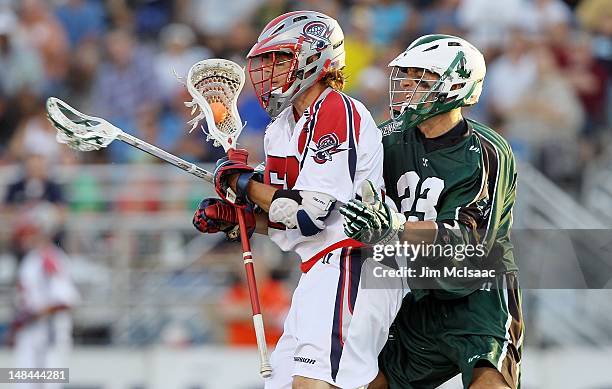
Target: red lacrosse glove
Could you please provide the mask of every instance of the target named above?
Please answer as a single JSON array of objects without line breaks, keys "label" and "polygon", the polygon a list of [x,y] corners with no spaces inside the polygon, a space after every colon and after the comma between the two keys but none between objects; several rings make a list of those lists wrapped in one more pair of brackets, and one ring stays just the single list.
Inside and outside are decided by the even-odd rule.
[{"label": "red lacrosse glove", "polygon": [[[222,199],[237,206],[244,207],[248,204],[248,200],[246,192],[246,188],[250,179],[254,175],[254,170],[251,166],[247,165],[248,152],[243,149],[229,149],[227,158],[223,158],[218,161],[214,174],[214,178],[213,182],[217,193]],[[238,178],[235,192],[230,188],[229,183],[231,177],[238,173]]]},{"label": "red lacrosse glove", "polygon": [[[198,208],[194,214],[193,220],[193,224],[197,230],[203,233],[208,233],[225,232],[229,240],[239,240],[239,233],[237,211],[235,206],[216,198],[206,198],[201,201]],[[252,207],[247,206],[245,210],[245,222],[249,239],[255,230],[255,216]]]}]

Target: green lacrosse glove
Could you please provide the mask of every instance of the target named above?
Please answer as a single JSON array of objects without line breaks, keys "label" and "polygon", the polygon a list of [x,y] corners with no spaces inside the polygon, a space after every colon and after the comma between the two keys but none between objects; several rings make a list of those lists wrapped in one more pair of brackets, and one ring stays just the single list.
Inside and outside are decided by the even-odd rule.
[{"label": "green lacrosse glove", "polygon": [[382,201],[378,192],[370,181],[366,180],[361,186],[362,200],[353,199],[339,209],[344,218],[344,231],[347,236],[368,245],[385,244],[396,237],[398,233],[403,232],[406,220],[405,216],[401,213],[394,212],[389,206]]}]

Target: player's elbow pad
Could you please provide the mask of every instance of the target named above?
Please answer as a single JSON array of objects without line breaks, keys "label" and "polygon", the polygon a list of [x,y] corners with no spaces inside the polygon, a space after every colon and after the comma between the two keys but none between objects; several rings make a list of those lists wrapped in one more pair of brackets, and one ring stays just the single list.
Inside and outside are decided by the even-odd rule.
[{"label": "player's elbow pad", "polygon": [[316,234],[325,228],[325,221],[330,214],[336,202],[335,198],[319,192],[290,190],[277,190],[274,195],[269,210],[269,217],[270,221],[283,224],[288,228],[298,228],[303,236],[311,236]]}]

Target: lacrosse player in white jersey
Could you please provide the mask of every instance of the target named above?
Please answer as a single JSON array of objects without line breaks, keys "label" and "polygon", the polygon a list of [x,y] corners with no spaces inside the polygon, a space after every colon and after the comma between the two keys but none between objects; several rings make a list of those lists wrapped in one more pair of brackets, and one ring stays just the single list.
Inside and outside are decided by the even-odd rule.
[{"label": "lacrosse player in white jersey", "polygon": [[300,254],[302,275],[294,293],[283,333],[271,357],[273,375],[266,382],[266,388],[358,388],[367,386],[377,374],[377,357],[387,339],[388,329],[400,307],[403,294],[402,288],[374,289],[360,288],[363,259],[361,245],[344,234],[338,207],[354,198],[365,180],[370,180],[378,191],[383,187],[381,135],[370,113],[361,103],[341,92],[344,81],[342,70],[345,64],[344,35],[336,20],[318,12],[298,11],[279,16],[266,26],[248,55],[248,71],[261,105],[274,119],[266,130],[264,141],[266,157],[265,172],[260,183],[244,157],[241,162],[232,157],[219,163],[215,172],[215,187],[222,200],[210,198],[202,201],[194,217],[194,225],[202,232],[232,231],[237,223],[235,208],[225,202],[229,187],[243,204],[253,204],[257,212],[247,205],[248,230],[267,234],[283,250]]},{"label": "lacrosse player in white jersey", "polygon": [[[16,302],[17,312],[10,329],[15,343],[15,368],[66,368],[72,343],[72,321],[70,310],[79,302],[79,296],[67,268],[67,255],[50,240],[58,226],[59,216],[53,205],[44,203],[34,207],[22,215],[17,229],[23,244],[28,250],[19,267],[18,276]],[[57,387],[58,384],[41,384],[32,383],[15,385],[20,389]]]}]

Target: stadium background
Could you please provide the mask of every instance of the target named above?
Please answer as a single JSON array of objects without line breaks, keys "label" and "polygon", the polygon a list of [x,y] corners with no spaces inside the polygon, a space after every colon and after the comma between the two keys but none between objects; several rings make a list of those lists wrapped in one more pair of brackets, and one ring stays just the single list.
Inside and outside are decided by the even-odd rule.
[{"label": "stadium background", "polygon": [[[485,53],[488,66],[482,101],[466,115],[497,127],[512,145],[520,164],[515,229],[606,229],[612,225],[612,153],[611,122],[612,0],[499,0],[376,1],[194,0],[159,1],[153,0],[0,0],[0,193],[4,191],[0,227],[0,331],[6,331],[13,314],[16,272],[15,229],[34,202],[21,203],[9,197],[11,185],[34,175],[59,184],[61,192],[49,199],[62,214],[62,226],[54,237],[70,256],[69,269],[81,295],[81,303],[73,310],[75,346],[70,361],[72,388],[258,388],[256,355],[243,328],[250,329],[247,300],[240,286],[242,274],[239,247],[225,243],[222,236],[200,237],[191,226],[191,215],[198,200],[212,194],[208,186],[125,145],[114,145],[100,153],[76,153],[56,143],[54,131],[45,120],[44,98],[58,95],[83,112],[99,115],[133,134],[189,160],[208,165],[221,155],[207,144],[200,132],[187,133],[186,91],[172,71],[183,77],[192,63],[208,57],[229,58],[241,64],[261,28],[275,16],[293,9],[316,9],[338,18],[346,36],[348,93],[363,101],[379,121],[387,117],[387,63],[417,36],[436,32],[463,35]],[[606,284],[607,289],[524,290],[527,348],[523,367],[524,388],[612,388],[612,282]],[[264,238],[255,238],[254,248],[268,334],[277,333],[298,275],[297,257],[282,253]],[[263,131],[268,121],[247,82],[238,106],[247,125],[240,140],[251,152],[251,162],[261,160]],[[10,347],[1,347],[0,367],[13,366]],[[595,272],[611,269],[609,260],[588,270]]]}]

